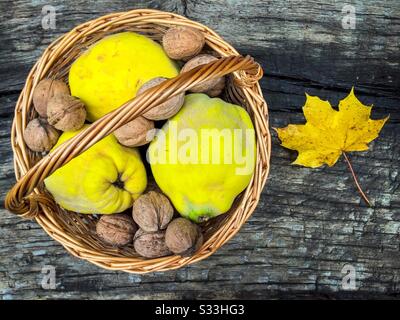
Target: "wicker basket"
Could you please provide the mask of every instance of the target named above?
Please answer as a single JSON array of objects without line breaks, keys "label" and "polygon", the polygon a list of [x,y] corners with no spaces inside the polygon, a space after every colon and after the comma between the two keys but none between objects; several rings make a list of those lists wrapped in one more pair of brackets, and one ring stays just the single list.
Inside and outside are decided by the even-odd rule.
[{"label": "wicker basket", "polygon": [[[142,273],[175,269],[208,257],[232,237],[255,209],[268,174],[270,154],[270,135],[268,127],[268,112],[258,81],[262,74],[262,69],[249,57],[241,57],[235,49],[207,27],[175,14],[153,10],[135,10],[127,12],[110,14],[88,22],[78,26],[51,44],[44,52],[29,74],[16,106],[11,135],[17,183],[7,195],[5,205],[7,209],[26,218],[34,218],[52,238],[59,242],[74,256],[87,260],[103,268],[134,273]],[[133,247],[115,248],[106,245],[96,237],[95,228],[96,216],[67,212],[59,207],[43,187],[43,180],[58,168],[116,129],[154,106],[200,82],[229,74],[225,99],[243,106],[248,110],[255,126],[257,141],[257,162],[253,177],[248,187],[235,201],[234,205],[228,213],[211,220],[202,225],[205,238],[204,244],[193,256],[185,257],[177,255],[154,259],[145,259],[138,256]],[[92,124],[85,130],[65,143],[54,152],[42,158],[40,154],[31,152],[26,146],[22,137],[28,121],[37,116],[32,105],[32,91],[41,79],[48,77],[66,80],[70,65],[84,49],[108,34],[123,31],[136,31],[159,41],[168,28],[176,25],[185,25],[200,29],[205,35],[207,47],[220,57],[218,61],[196,68],[147,91]]]}]

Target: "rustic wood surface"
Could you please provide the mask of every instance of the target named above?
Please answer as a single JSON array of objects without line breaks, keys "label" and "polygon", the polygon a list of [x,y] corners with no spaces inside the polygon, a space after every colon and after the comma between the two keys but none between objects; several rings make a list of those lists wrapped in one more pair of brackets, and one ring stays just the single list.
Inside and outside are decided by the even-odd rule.
[{"label": "rustic wood surface", "polygon": [[[399,173],[400,143],[400,75],[400,2],[396,0],[309,1],[295,0],[248,1],[240,0],[218,1],[201,0],[141,1],[105,0],[50,1],[2,0],[0,4],[0,160],[0,298],[5,299],[31,298],[130,299],[181,298],[285,298],[304,297],[339,298],[395,298],[400,296],[400,177]],[[366,207],[357,193],[345,163],[341,159],[333,168],[310,169],[290,165],[296,154],[280,147],[277,138],[273,133],[273,150],[271,174],[256,212],[232,240],[207,260],[179,270],[140,276],[103,270],[87,262],[74,258],[41,230],[36,223],[19,219],[5,210],[3,204],[4,195],[14,182],[10,134],[14,106],[29,70],[49,43],[78,24],[107,13],[145,7],[173,11],[206,24],[215,30],[244,54],[252,54],[265,68],[262,88],[270,109],[271,126],[280,126],[304,120],[300,109],[305,100],[304,92],[322,97],[336,105],[354,85],[357,94],[365,104],[374,104],[374,118],[389,114],[391,118],[378,139],[371,144],[370,151],[350,154],[360,181],[373,203],[372,207]],[[41,26],[41,8],[50,2],[55,7],[57,13],[56,30],[44,30]],[[342,9],[346,1],[354,5],[356,12],[356,29],[342,29]],[[346,263],[354,266],[356,273],[356,290],[348,291],[342,287],[342,268]],[[41,287],[44,265],[53,265],[56,271],[56,290],[46,290]]]}]

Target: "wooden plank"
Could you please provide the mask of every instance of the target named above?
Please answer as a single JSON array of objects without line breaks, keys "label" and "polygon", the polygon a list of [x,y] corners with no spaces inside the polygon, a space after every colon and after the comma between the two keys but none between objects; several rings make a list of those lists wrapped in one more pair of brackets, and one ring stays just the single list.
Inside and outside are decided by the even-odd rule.
[{"label": "wooden plank", "polygon": [[352,1],[356,11],[356,29],[342,29],[342,20],[344,16],[342,12],[343,2],[331,1],[246,1],[246,5],[241,1],[194,1],[187,1],[186,15],[197,21],[203,22],[215,30],[244,54],[250,54],[263,65],[266,75],[262,83],[271,110],[298,110],[306,91],[311,94],[320,94],[331,100],[337,100],[339,96],[353,86],[366,98],[367,103],[374,103],[381,112],[392,113],[398,122],[398,115],[400,79],[399,73],[400,53],[398,44],[400,31],[400,6],[397,0],[365,1]]},{"label": "wooden plank", "polygon": [[[32,298],[252,298],[309,296],[328,297],[398,297],[400,273],[399,238],[400,224],[399,157],[399,76],[400,4],[396,1],[354,1],[357,14],[356,30],[345,30],[341,28],[342,2],[296,1],[233,1],[137,1],[133,4],[125,1],[75,1],[73,7],[60,0],[53,2],[57,10],[57,30],[43,30],[40,26],[42,2],[18,1],[0,2],[0,10],[5,13],[0,23],[0,73],[2,77],[0,84],[0,190],[1,206],[7,190],[14,184],[11,148],[9,138],[14,106],[27,73],[47,45],[57,37],[78,24],[109,12],[148,7],[178,12],[210,26],[244,53],[249,53],[264,65],[266,75],[261,82],[271,113],[271,126],[282,126],[303,121],[300,108],[304,102],[304,92],[321,96],[336,105],[354,84],[364,103],[375,104],[375,117],[390,113],[392,118],[368,152],[349,154],[361,183],[374,204],[373,208],[366,207],[360,200],[344,162],[340,161],[332,168],[309,169],[289,165],[296,154],[280,147],[277,137],[273,133],[273,153],[271,173],[256,212],[233,239],[210,258],[194,265],[174,271],[140,276],[104,270],[71,256],[56,242],[52,240],[33,222],[20,219],[0,208],[0,297],[4,299]],[[343,291],[341,284],[343,275],[341,271],[345,264],[354,265],[357,278],[357,291]],[[56,290],[44,290],[41,286],[43,265],[52,265],[56,267],[57,285]]]},{"label": "wooden plank", "polygon": [[400,28],[400,8],[397,0],[361,1],[354,1],[356,12],[356,29],[346,30],[342,28],[342,3],[338,2],[322,3],[316,0],[266,1],[246,1],[245,5],[240,1],[135,1],[135,3],[100,1],[96,1],[95,11],[91,2],[78,0],[72,7],[60,0],[52,2],[58,12],[56,30],[45,30],[41,28],[41,13],[42,3],[21,0],[13,1],[11,10],[5,1],[1,4],[6,14],[0,25],[4,45],[0,53],[0,72],[7,75],[6,79],[0,83],[0,92],[7,90],[18,90],[22,86],[25,76],[34,62],[49,43],[78,24],[110,12],[143,7],[148,7],[177,12],[210,26],[236,47],[244,54],[251,54],[263,65],[267,76],[263,82],[268,101],[271,109],[297,109],[305,91],[312,93],[321,92],[331,99],[337,98],[337,94],[347,90],[353,85],[371,101],[386,113],[398,110],[399,100],[397,92],[400,87],[400,78],[398,74],[400,55],[398,48]]},{"label": "wooden plank", "polygon": [[[341,291],[341,268],[348,262],[357,269],[358,291],[367,294],[398,294],[400,262],[399,250],[400,202],[398,171],[395,160],[400,154],[399,146],[394,138],[400,134],[398,126],[388,124],[379,140],[371,146],[371,151],[352,155],[353,162],[362,184],[375,204],[373,209],[363,206],[344,163],[340,162],[333,168],[314,169],[301,168],[287,165],[294,154],[279,147],[275,137],[271,175],[257,210],[238,235],[209,259],[181,270],[142,276],[130,275],[102,270],[90,264],[69,256],[57,243],[53,241],[34,223],[21,220],[2,210],[0,215],[1,227],[0,231],[2,264],[0,268],[0,294],[5,298],[32,298],[36,296],[69,297],[79,296],[94,298],[100,296],[106,298],[151,297],[166,298],[197,297],[211,297],[236,298],[243,297],[260,298],[298,291],[302,294],[309,291],[333,295]],[[42,266],[50,264],[56,266],[58,286],[54,292],[40,288]],[[273,125],[282,125],[289,121],[288,113],[275,113],[273,119]],[[12,176],[8,175],[0,180],[2,194],[13,182]],[[11,167],[9,161],[1,167],[1,172],[10,171]],[[2,136],[1,145],[7,144],[6,137]]]}]

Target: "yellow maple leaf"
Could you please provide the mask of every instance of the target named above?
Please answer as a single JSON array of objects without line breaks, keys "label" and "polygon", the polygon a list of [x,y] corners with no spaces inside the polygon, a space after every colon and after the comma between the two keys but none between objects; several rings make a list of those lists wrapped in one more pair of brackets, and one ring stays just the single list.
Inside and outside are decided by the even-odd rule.
[{"label": "yellow maple leaf", "polygon": [[306,95],[306,101],[303,107],[303,112],[307,122],[302,125],[296,125],[290,124],[284,128],[279,128],[275,129],[282,144],[286,148],[298,151],[298,158],[292,163],[314,168],[326,164],[332,167],[345,151],[363,151],[368,150],[368,143],[377,138],[379,133],[389,116],[383,119],[375,120],[370,119],[371,110],[372,106],[363,105],[357,98],[354,93],[354,87],[348,96],[339,102],[338,110],[333,109],[331,105],[328,101],[323,101],[319,97]]}]

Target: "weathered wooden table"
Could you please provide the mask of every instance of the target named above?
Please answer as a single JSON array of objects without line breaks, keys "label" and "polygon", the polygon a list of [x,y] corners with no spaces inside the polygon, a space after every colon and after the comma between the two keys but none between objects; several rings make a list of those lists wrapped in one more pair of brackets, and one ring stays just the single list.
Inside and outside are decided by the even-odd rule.
[{"label": "weathered wooden table", "polygon": [[[50,1],[56,11],[56,29],[42,29],[42,8],[48,1],[0,1],[0,160],[0,196],[2,204],[0,211],[0,296],[4,299],[31,298],[210,298],[341,297],[400,297],[400,172],[399,168],[400,150],[400,96],[400,4],[399,0],[305,1],[246,1],[240,0],[218,1],[199,0],[145,1],[86,1]],[[22,220],[4,210],[3,201],[5,194],[14,182],[13,159],[10,144],[10,129],[15,104],[28,72],[45,47],[56,38],[78,24],[110,12],[144,7],[155,8],[179,13],[210,26],[244,54],[250,54],[263,65],[265,72],[262,85],[265,97],[269,105],[271,126],[280,126],[303,120],[301,108],[305,100],[305,92],[327,99],[336,105],[354,85],[357,94],[365,104],[374,104],[373,117],[392,116],[378,139],[371,144],[370,151],[350,154],[361,182],[374,205],[368,208],[359,197],[343,159],[331,168],[311,169],[289,165],[297,154],[281,148],[274,133],[271,173],[257,210],[236,237],[207,260],[180,270],[141,276],[103,270],[91,264],[73,257],[41,230],[36,223]],[[42,268],[47,265],[55,266],[56,289],[43,289],[41,282],[43,277]],[[355,291],[342,285],[344,265],[355,270]],[[355,25],[352,25],[352,9],[355,9]],[[355,7],[344,7],[348,1]]]}]

